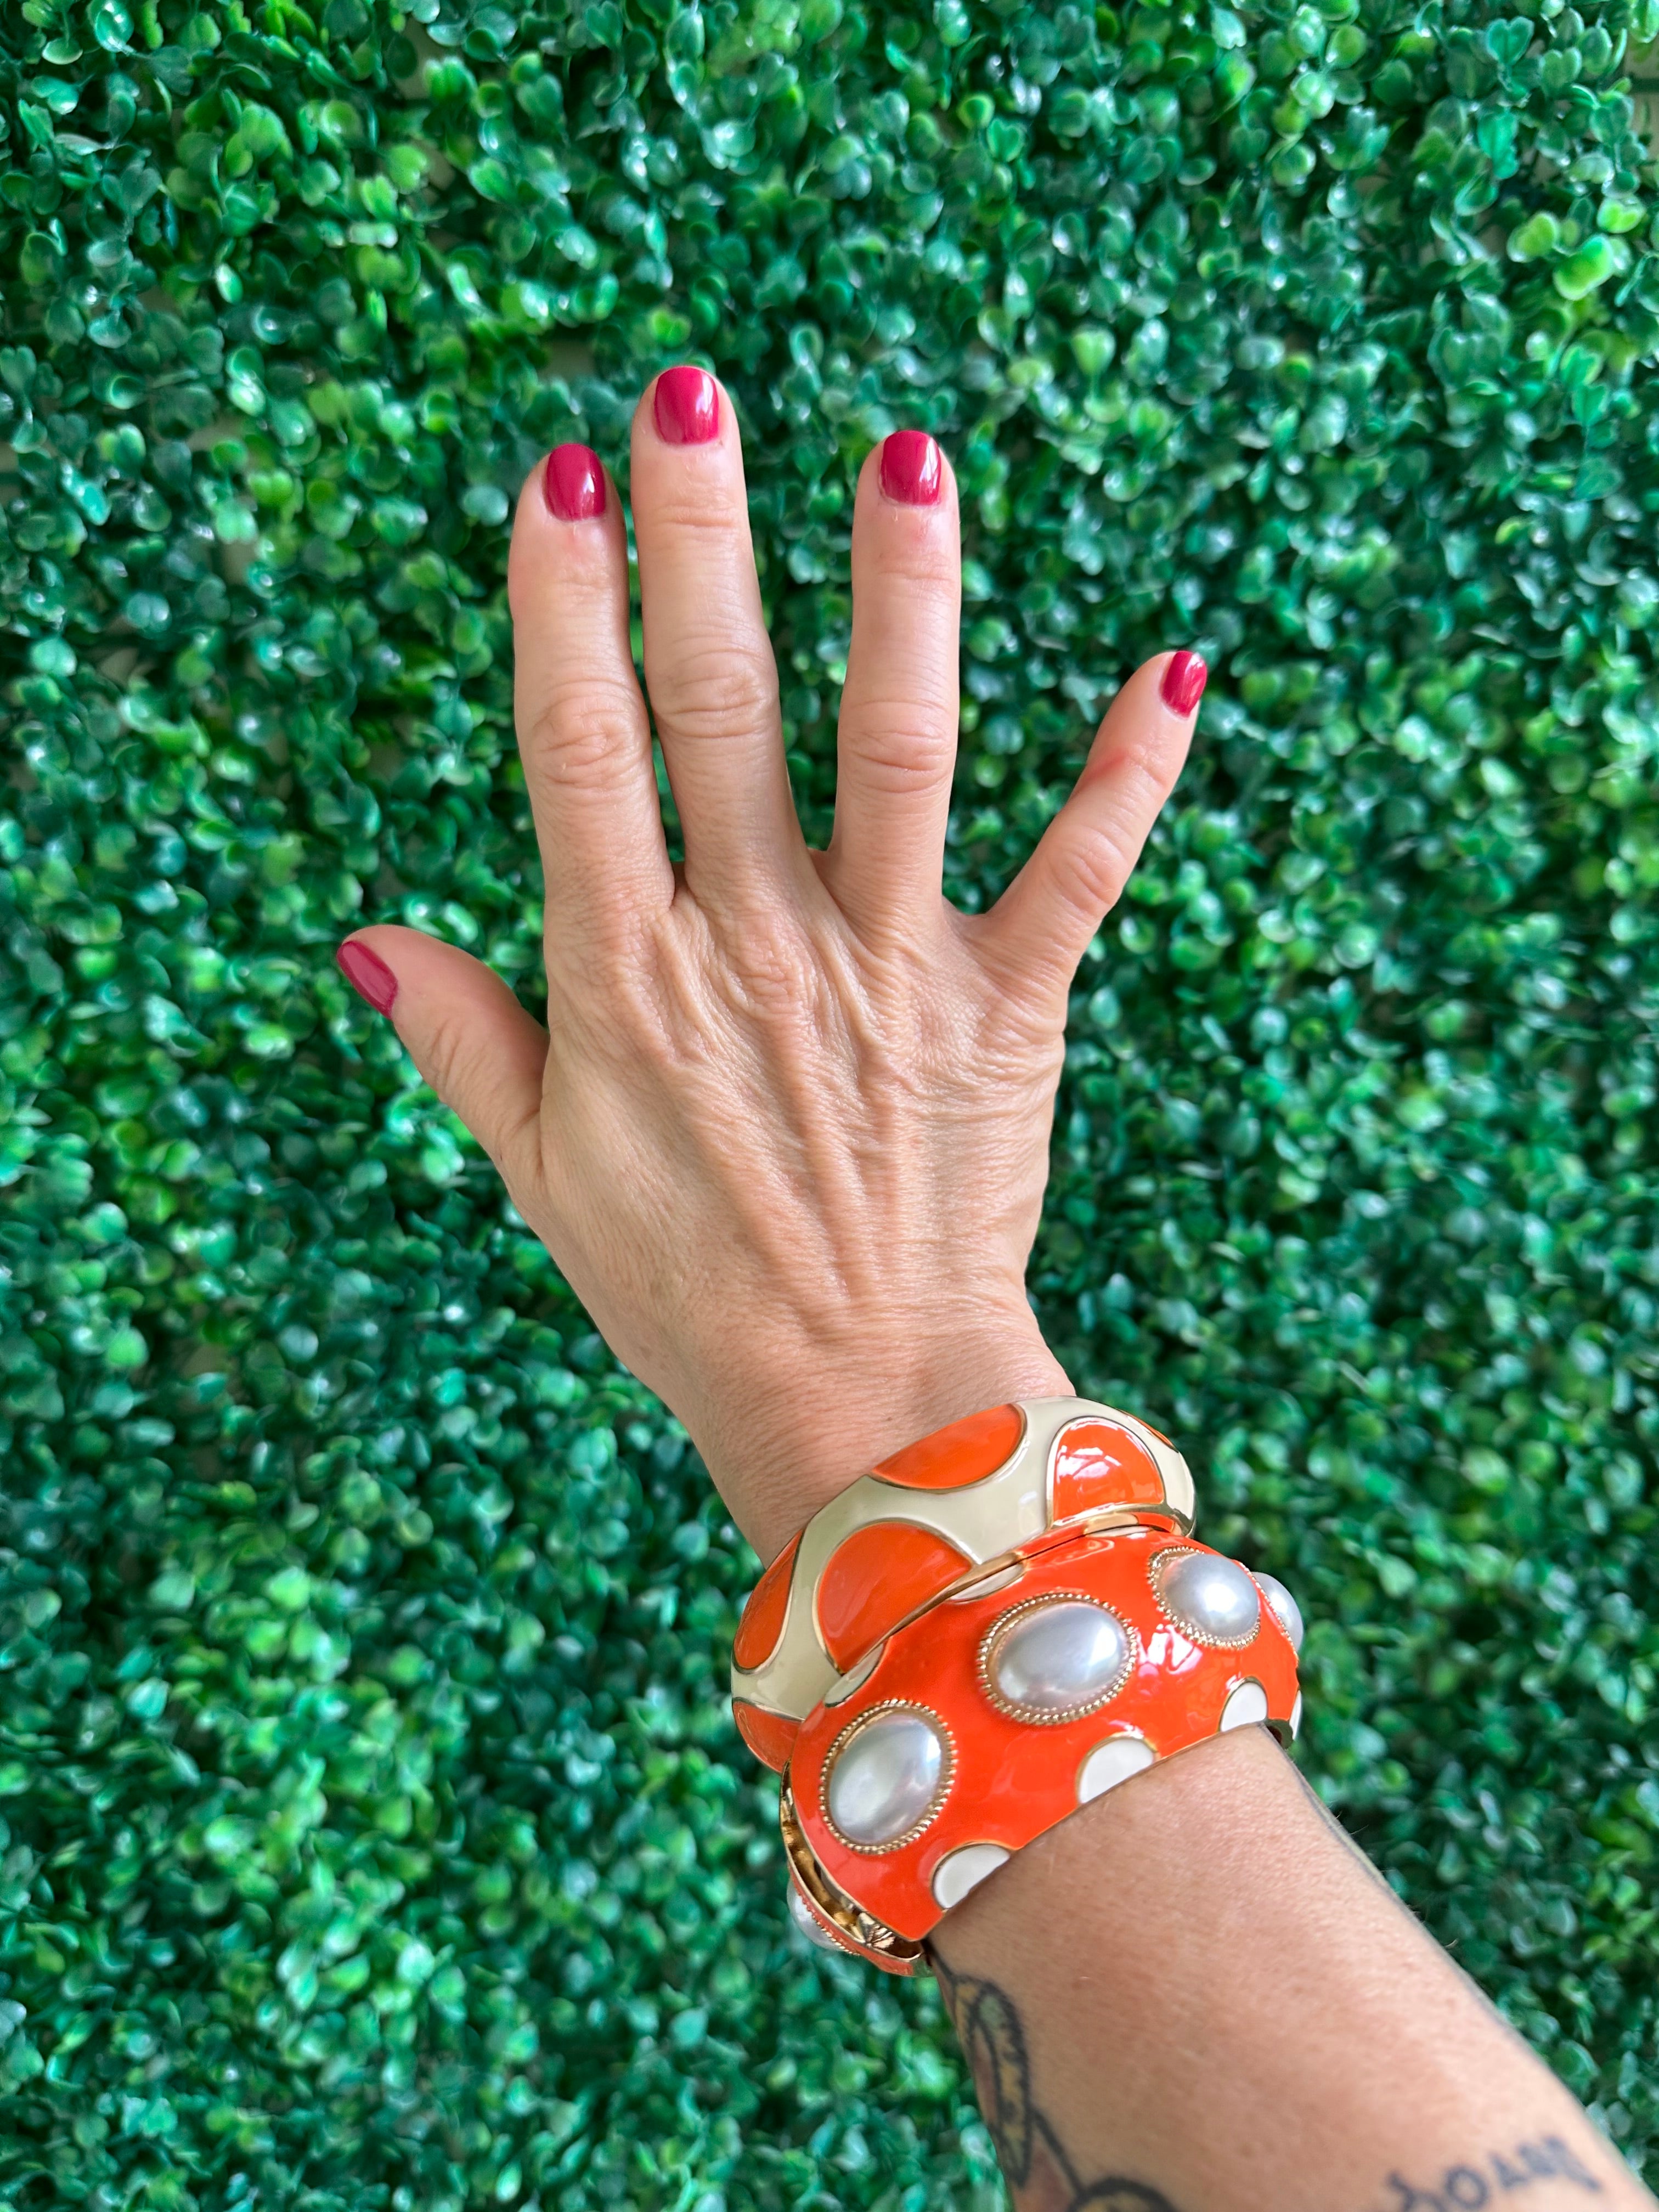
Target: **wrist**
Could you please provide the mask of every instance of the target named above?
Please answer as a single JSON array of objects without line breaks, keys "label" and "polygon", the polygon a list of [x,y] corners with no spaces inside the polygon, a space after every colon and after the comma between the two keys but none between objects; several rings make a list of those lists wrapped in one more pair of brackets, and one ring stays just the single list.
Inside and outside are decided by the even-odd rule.
[{"label": "wrist", "polygon": [[1071,1395],[1073,1387],[1022,1298],[1020,1310],[957,1316],[946,1328],[932,1318],[926,1334],[895,1320],[872,1340],[769,1364],[775,1382],[751,1382],[729,1413],[706,1423],[710,1444],[702,1455],[745,1535],[765,1564],[828,1502],[878,1462],[951,1421],[1014,1398]]}]

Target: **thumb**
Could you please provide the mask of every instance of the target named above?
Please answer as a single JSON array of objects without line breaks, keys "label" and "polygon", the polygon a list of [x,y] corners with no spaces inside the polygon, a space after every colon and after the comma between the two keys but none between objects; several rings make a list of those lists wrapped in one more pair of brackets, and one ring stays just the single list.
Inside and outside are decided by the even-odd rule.
[{"label": "thumb", "polygon": [[387,925],[357,931],[340,945],[335,958],[343,975],[366,1002],[390,1018],[423,1078],[484,1147],[511,1188],[523,1188],[539,1179],[539,1154],[532,1152],[538,1131],[548,1036],[492,969],[459,948],[407,927]]}]

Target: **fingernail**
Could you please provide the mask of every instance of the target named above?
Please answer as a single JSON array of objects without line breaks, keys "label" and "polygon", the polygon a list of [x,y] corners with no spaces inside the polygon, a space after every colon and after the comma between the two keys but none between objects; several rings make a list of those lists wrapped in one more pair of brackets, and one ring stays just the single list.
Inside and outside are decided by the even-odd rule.
[{"label": "fingernail", "polygon": [[1179,715],[1190,714],[1197,706],[1206,684],[1208,672],[1204,658],[1194,652],[1185,650],[1176,653],[1166,666],[1160,685],[1161,696],[1170,710]]},{"label": "fingernail", "polygon": [[392,970],[374,951],[361,942],[347,941],[336,951],[337,964],[358,994],[379,1012],[388,1015],[395,1000],[398,984]]},{"label": "fingernail", "polygon": [[571,441],[550,451],[544,469],[544,489],[547,505],[555,516],[568,522],[592,519],[603,514],[605,504],[605,481],[603,467],[597,454],[586,445]]},{"label": "fingernail", "polygon": [[668,443],[680,446],[708,442],[717,437],[719,426],[718,387],[714,378],[697,366],[681,365],[664,372],[656,381],[653,399],[653,414],[658,434]]},{"label": "fingernail", "polygon": [[879,484],[884,495],[896,502],[915,506],[932,505],[939,500],[942,482],[942,459],[937,443],[926,432],[904,428],[889,434],[882,443],[879,464]]}]

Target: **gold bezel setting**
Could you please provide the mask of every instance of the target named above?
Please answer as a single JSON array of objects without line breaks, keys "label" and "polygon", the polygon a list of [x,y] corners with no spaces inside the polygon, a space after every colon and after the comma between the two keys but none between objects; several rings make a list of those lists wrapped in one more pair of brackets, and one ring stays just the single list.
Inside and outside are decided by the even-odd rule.
[{"label": "gold bezel setting", "polygon": [[[1043,1593],[1020,1601],[999,1616],[982,1635],[976,1656],[976,1675],[981,1692],[994,1709],[1006,1717],[1027,1725],[1060,1726],[1098,1711],[1118,1696],[1132,1677],[1141,1655],[1140,1640],[1134,1628],[1117,1610],[1081,1589],[1065,1589]],[[997,1653],[1007,1635],[1022,1618],[1062,1602],[1080,1602],[1109,1616],[1122,1632],[1126,1640],[1125,1659],[1109,1686],[1085,1701],[1055,1711],[1025,1705],[1006,1698],[996,1686],[992,1670]]]},{"label": "gold bezel setting", "polygon": [[[954,1736],[940,1714],[919,1702],[909,1698],[890,1698],[875,1704],[856,1716],[836,1735],[823,1759],[819,1777],[819,1798],[824,1824],[844,1848],[865,1856],[879,1856],[903,1848],[921,1836],[942,1811],[956,1775],[957,1759]],[[917,1820],[901,1834],[876,1844],[857,1842],[845,1834],[832,1817],[829,1803],[829,1785],[836,1764],[854,1737],[881,1715],[897,1711],[911,1713],[924,1720],[936,1734],[944,1751],[940,1773],[930,1802]]]},{"label": "gold bezel setting", "polygon": [[[1169,1626],[1189,1642],[1205,1648],[1224,1650],[1244,1650],[1260,1637],[1262,1613],[1272,1613],[1265,1595],[1261,1590],[1253,1576],[1249,1577],[1257,1592],[1259,1610],[1255,1625],[1243,1637],[1224,1638],[1191,1627],[1185,1620],[1176,1617],[1164,1592],[1163,1577],[1166,1564],[1184,1556],[1205,1556],[1206,1547],[1190,1543],[1164,1547],[1147,1562],[1148,1580],[1154,1597]],[[1240,1568],[1248,1576],[1250,1571]]]}]

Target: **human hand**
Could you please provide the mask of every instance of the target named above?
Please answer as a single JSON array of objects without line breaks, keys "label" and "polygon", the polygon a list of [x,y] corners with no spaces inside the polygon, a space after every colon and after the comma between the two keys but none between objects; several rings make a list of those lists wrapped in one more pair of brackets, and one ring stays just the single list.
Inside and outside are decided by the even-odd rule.
[{"label": "human hand", "polygon": [[1006,1397],[1068,1391],[1024,1297],[1024,1268],[1039,1220],[1070,981],[1081,954],[1120,893],[1186,753],[1206,672],[1194,654],[1160,655],[1130,678],[1102,723],[1074,790],[992,909],[963,915],[940,888],[958,721],[959,519],[953,473],[924,433],[894,433],[861,468],[852,532],[853,630],[839,722],[836,812],[828,848],[809,849],[794,812],[747,517],[740,441],[728,397],[704,371],[680,367],[656,378],[634,416],[630,464],[647,690],[684,836],[685,863],[671,865],[661,824],[648,719],[631,658],[626,535],[615,487],[586,447],[562,447],[521,490],[509,560],[518,736],[544,872],[548,1028],[539,1026],[494,973],[458,948],[397,926],[356,932],[339,954],[349,979],[391,1018],[423,1076],[478,1139],[612,1351],[681,1418],[736,1518],[764,1559],[865,1467],[940,1424]]}]

